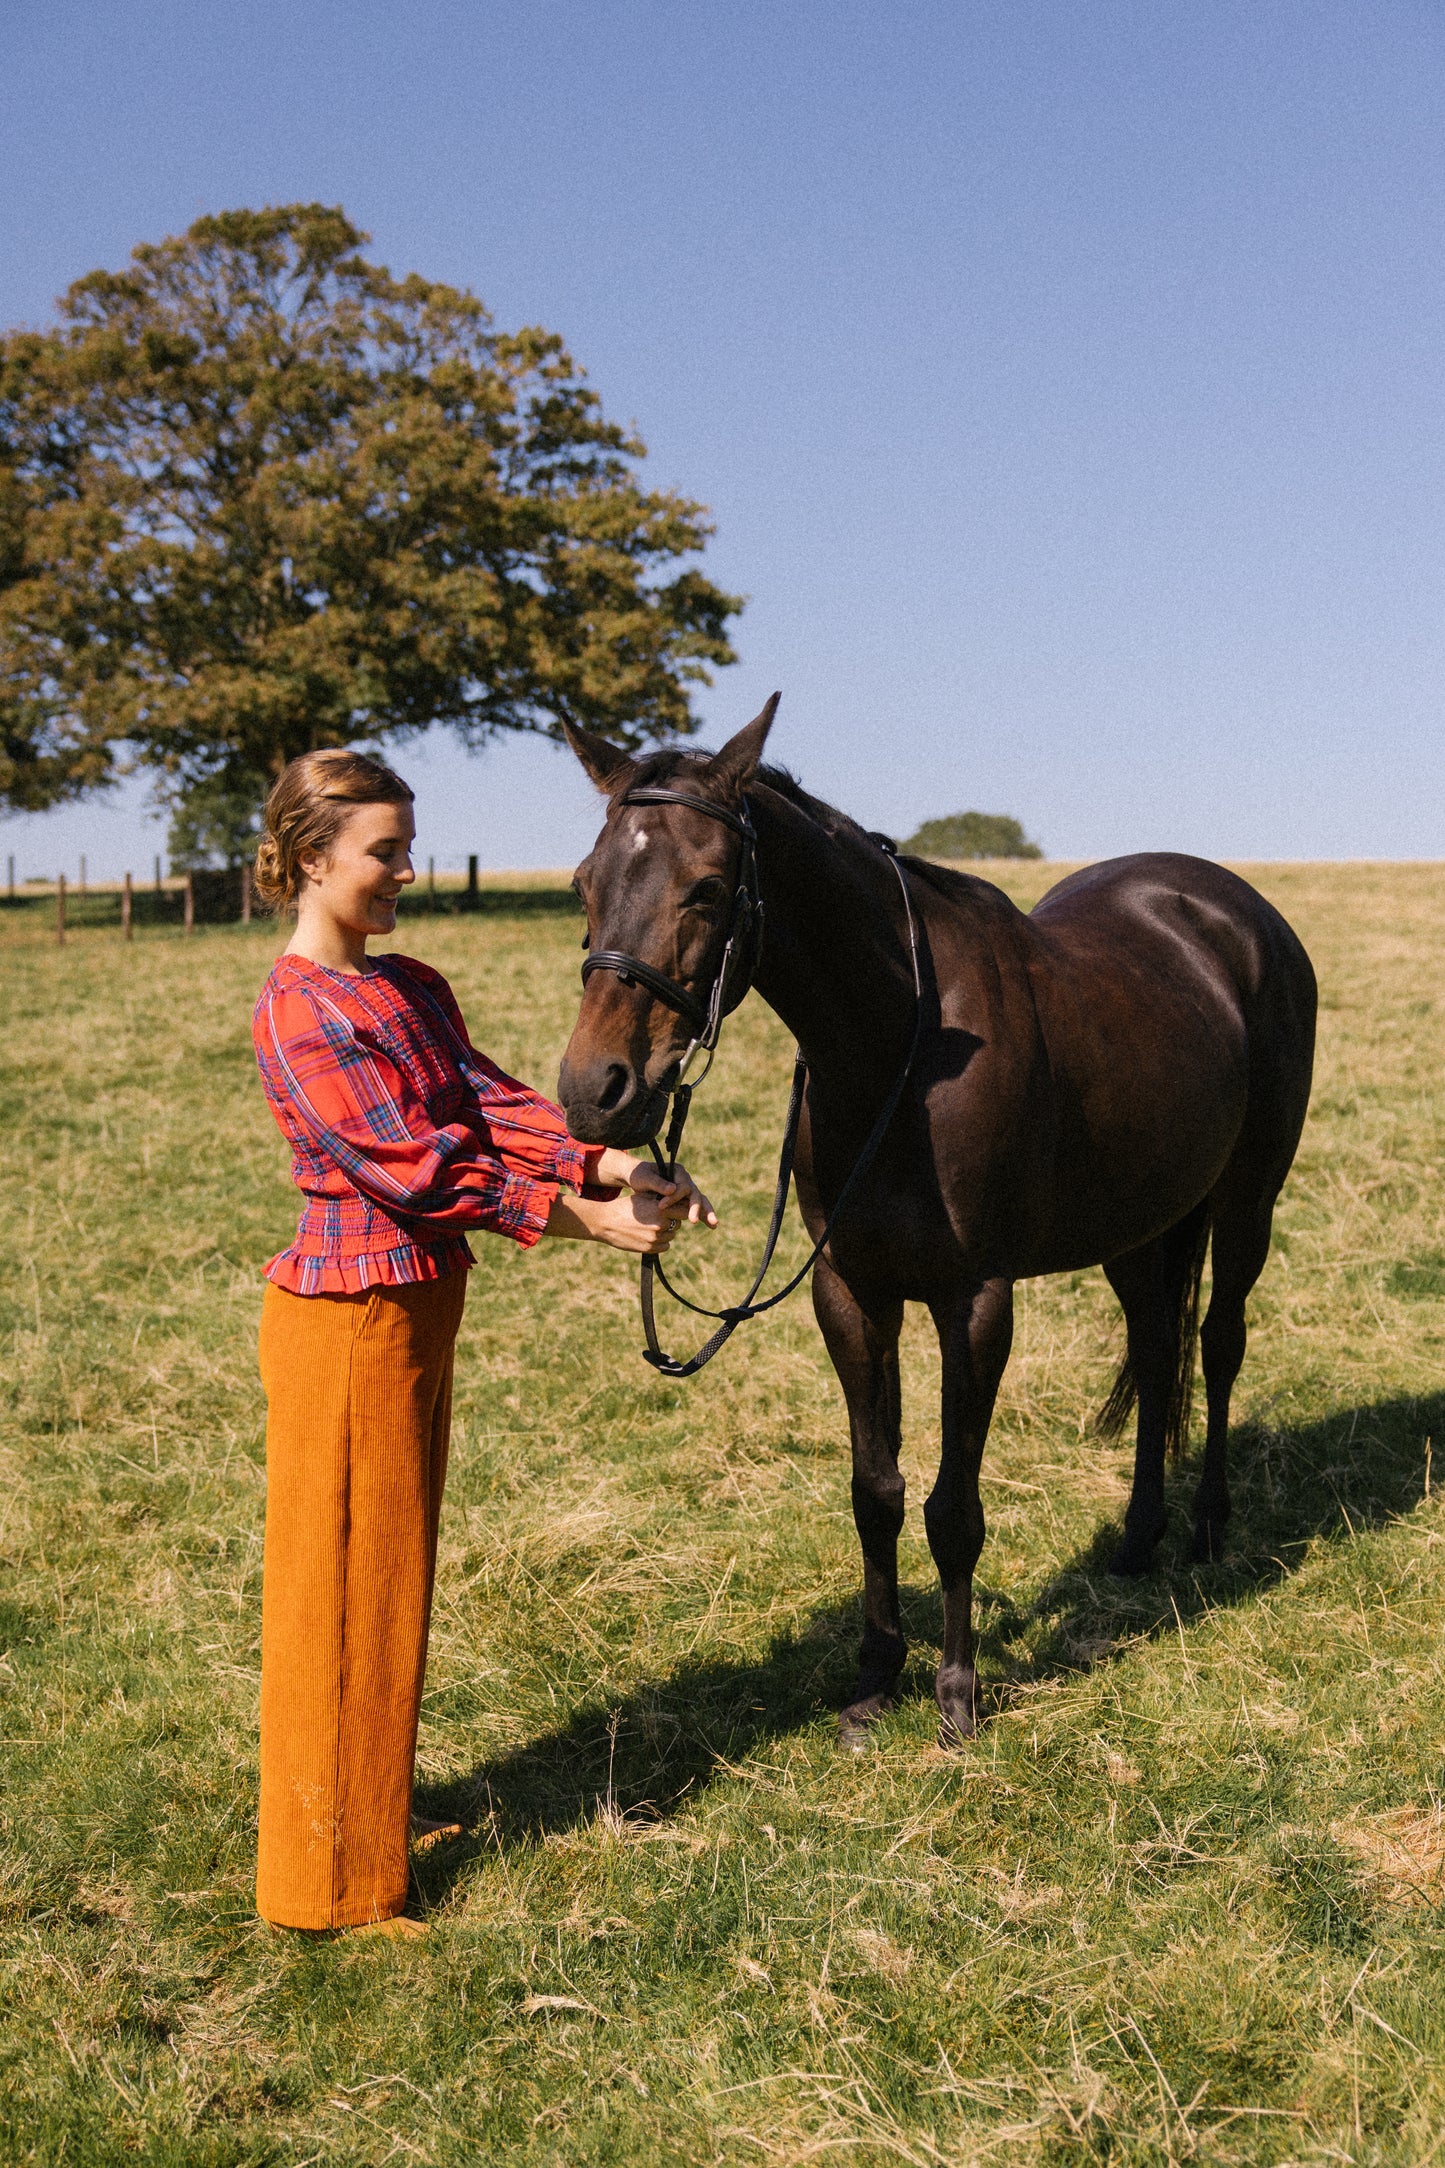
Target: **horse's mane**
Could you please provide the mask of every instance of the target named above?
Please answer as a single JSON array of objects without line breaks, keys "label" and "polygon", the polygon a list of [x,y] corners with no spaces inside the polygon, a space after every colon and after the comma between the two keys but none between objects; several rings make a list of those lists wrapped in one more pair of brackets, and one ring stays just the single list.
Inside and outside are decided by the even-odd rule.
[{"label": "horse's mane", "polygon": [[[791,771],[779,765],[763,764],[756,771],[755,782],[791,803],[831,838],[864,842],[877,841],[848,815],[806,791]],[[703,753],[670,749],[645,756],[635,764],[629,785],[662,784],[681,780],[689,767],[703,765],[713,756]]]},{"label": "horse's mane", "polygon": [[757,772],[756,781],[781,796],[800,810],[826,833],[836,838],[863,841],[876,840],[850,816],[807,792],[791,772],[782,766],[762,765]]}]

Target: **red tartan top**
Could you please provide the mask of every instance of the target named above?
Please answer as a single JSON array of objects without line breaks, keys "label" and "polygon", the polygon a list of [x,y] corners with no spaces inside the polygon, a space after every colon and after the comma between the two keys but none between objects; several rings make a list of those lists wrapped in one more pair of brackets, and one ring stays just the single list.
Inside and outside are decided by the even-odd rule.
[{"label": "red tartan top", "polygon": [[302,1296],[435,1279],[474,1263],[462,1230],[485,1227],[529,1246],[541,1237],[560,1185],[582,1190],[601,1152],[572,1140],[557,1106],[504,1073],[472,1047],[449,984],[428,965],[395,954],[378,958],[366,974],[347,974],[293,955],[282,955],[265,982],[253,1016],[253,1038],[264,1091],[293,1154],[292,1177],[306,1200],[295,1241],[264,1268],[273,1282]]}]

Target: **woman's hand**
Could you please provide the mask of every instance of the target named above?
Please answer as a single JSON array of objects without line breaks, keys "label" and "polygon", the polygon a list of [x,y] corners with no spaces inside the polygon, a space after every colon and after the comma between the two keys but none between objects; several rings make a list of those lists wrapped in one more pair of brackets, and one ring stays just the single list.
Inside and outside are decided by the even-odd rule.
[{"label": "woman's hand", "polygon": [[702,1224],[711,1229],[718,1225],[717,1213],[683,1166],[679,1165],[672,1181],[649,1159],[643,1159],[627,1151],[608,1148],[597,1164],[596,1179],[600,1185],[625,1187],[637,1195],[657,1197],[665,1214],[677,1225],[684,1219],[695,1225]]},{"label": "woman's hand", "polygon": [[553,1203],[545,1231],[548,1238],[597,1241],[628,1253],[645,1256],[662,1254],[674,1239],[678,1217],[656,1193],[624,1194],[606,1199],[587,1198],[560,1192]]},{"label": "woman's hand", "polygon": [[716,1228],[718,1215],[681,1165],[671,1180],[650,1161],[624,1151],[607,1149],[596,1164],[595,1179],[598,1186],[617,1187],[623,1192],[606,1200],[560,1193],[552,1207],[546,1230],[548,1237],[597,1241],[632,1254],[657,1256],[667,1249],[683,1222]]}]

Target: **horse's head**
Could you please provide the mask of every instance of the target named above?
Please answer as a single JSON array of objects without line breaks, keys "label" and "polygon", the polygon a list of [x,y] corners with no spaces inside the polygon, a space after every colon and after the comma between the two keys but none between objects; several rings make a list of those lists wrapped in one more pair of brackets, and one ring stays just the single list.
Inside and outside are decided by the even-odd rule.
[{"label": "horse's head", "polygon": [[[606,820],[590,854],[577,870],[573,887],[586,908],[591,956],[614,960],[588,972],[578,1019],[562,1062],[558,1091],[572,1134],[582,1141],[636,1147],[657,1133],[687,1048],[697,1039],[722,967],[730,930],[739,932],[739,890],[746,874],[747,839],[741,832],[744,793],[758,765],[779,699],[775,693],[758,716],[713,756],[677,753],[636,761],[605,740],[576,726],[565,726],[569,744],[609,803]],[[719,809],[717,818],[696,806],[646,800],[648,790],[679,792]]]}]

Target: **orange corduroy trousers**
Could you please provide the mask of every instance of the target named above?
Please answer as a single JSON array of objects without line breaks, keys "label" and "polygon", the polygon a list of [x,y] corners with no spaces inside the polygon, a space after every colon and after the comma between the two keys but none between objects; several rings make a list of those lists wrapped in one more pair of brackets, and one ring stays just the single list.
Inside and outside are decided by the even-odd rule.
[{"label": "orange corduroy trousers", "polygon": [[465,1299],[466,1272],[443,1279],[352,1294],[300,1296],[268,1284],[260,1328],[260,1367],[268,1400],[266,1521],[264,1558],[257,1906],[265,1920],[295,1928],[342,1927],[395,1916],[406,1905],[413,1766],[449,1437],[453,1349]]}]

